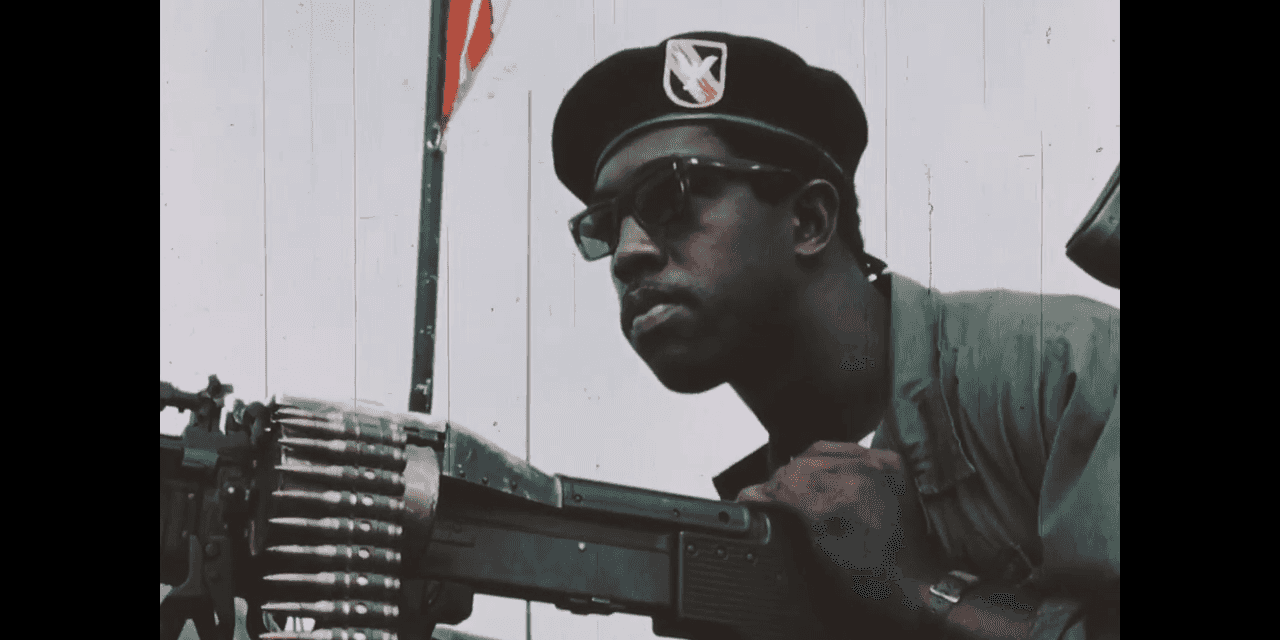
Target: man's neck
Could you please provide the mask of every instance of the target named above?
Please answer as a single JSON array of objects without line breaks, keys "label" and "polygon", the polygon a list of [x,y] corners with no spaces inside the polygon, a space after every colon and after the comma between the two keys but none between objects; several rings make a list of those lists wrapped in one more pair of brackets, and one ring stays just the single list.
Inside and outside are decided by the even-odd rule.
[{"label": "man's neck", "polygon": [[743,368],[741,375],[729,383],[765,426],[779,455],[794,456],[816,440],[857,441],[875,429],[888,409],[890,385],[889,300],[855,268],[843,268],[816,275],[797,293],[776,333],[760,351],[766,356]]}]

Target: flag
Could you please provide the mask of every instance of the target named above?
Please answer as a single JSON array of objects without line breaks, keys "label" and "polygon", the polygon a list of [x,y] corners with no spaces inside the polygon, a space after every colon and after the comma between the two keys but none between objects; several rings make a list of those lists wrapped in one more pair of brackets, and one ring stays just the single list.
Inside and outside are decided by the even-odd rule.
[{"label": "flag", "polygon": [[449,0],[446,47],[444,99],[442,105],[445,125],[476,80],[478,68],[488,52],[511,0]]},{"label": "flag", "polygon": [[427,76],[428,82],[425,113],[418,253],[417,288],[414,319],[413,348],[409,411],[431,413],[434,374],[437,280],[439,269],[441,199],[444,155],[441,137],[450,119],[476,79],[481,65],[498,31],[511,0],[431,0],[432,10]]}]

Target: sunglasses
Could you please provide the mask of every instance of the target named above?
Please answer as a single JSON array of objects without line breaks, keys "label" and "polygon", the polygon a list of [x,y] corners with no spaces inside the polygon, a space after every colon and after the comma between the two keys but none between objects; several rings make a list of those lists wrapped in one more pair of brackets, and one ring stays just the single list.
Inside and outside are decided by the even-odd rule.
[{"label": "sunglasses", "polygon": [[802,181],[793,171],[746,160],[721,159],[687,156],[657,159],[641,167],[618,191],[616,196],[594,203],[569,221],[570,231],[585,260],[592,261],[612,255],[617,248],[622,222],[632,216],[646,232],[652,235],[685,218],[691,210],[690,201],[694,196],[715,197],[724,185],[724,178],[728,176],[745,176],[754,181],[771,181],[773,185],[786,187]]}]

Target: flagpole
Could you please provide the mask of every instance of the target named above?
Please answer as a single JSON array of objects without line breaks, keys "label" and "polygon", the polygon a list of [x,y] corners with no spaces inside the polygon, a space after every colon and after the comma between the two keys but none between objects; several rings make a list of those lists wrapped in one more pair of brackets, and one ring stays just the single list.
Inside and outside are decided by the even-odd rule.
[{"label": "flagpole", "polygon": [[431,413],[434,377],[433,372],[435,349],[441,218],[441,201],[444,155],[441,146],[444,128],[443,113],[443,95],[445,86],[446,34],[448,22],[448,0],[431,0],[431,15],[429,43],[419,228],[416,297],[414,321],[414,338],[409,411]]}]

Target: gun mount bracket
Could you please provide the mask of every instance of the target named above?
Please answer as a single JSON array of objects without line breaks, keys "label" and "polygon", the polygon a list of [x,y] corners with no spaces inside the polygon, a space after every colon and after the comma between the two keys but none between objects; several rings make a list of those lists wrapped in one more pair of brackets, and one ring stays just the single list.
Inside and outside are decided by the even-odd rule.
[{"label": "gun mount bracket", "polygon": [[188,619],[192,621],[202,639],[219,640],[233,640],[236,624],[230,558],[230,553],[221,553],[222,549],[230,549],[226,537],[210,536],[208,545],[202,545],[199,536],[191,533],[188,537],[188,573],[183,583],[173,588],[160,605],[160,621],[162,638],[178,639]]}]

